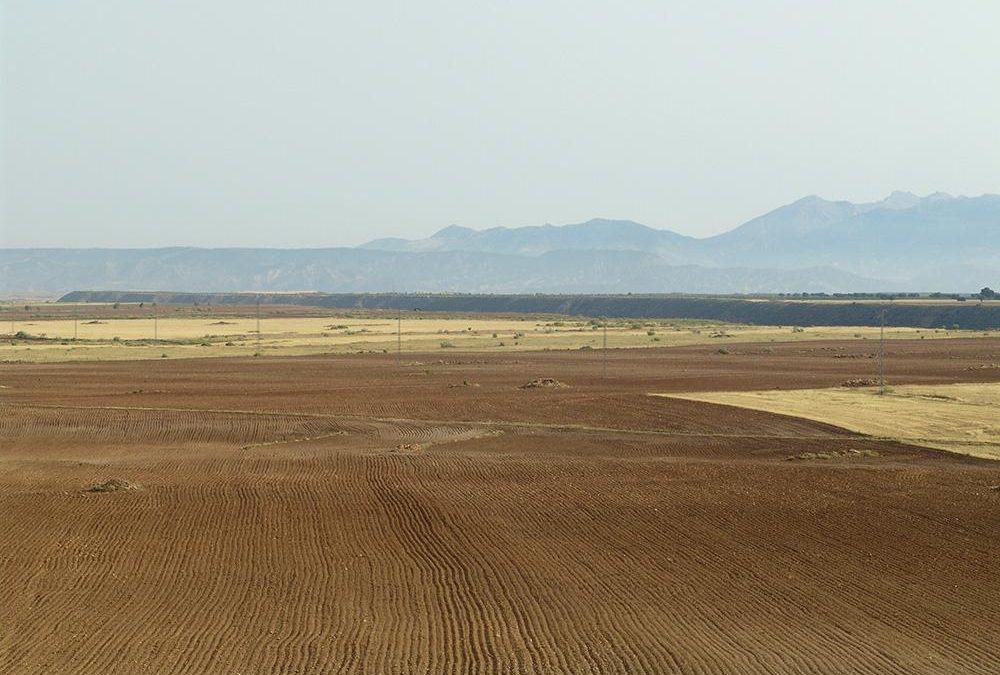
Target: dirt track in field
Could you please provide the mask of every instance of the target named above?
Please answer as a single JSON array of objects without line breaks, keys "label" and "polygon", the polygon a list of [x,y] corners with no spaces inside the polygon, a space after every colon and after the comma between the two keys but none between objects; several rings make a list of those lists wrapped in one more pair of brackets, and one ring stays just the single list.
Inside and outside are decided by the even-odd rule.
[{"label": "dirt track in field", "polygon": [[[1000,491],[1000,465],[871,439],[818,423],[755,411],[648,396],[648,392],[822,387],[873,375],[868,344],[728,345],[729,355],[708,347],[613,352],[604,380],[599,352],[544,352],[507,357],[452,353],[394,360],[385,356],[0,365],[0,645],[0,673],[898,673],[995,673],[1000,659]],[[891,343],[889,379],[896,384],[1000,381],[1000,340]],[[85,490],[112,477],[127,480],[138,488],[100,495]],[[518,386],[541,376],[557,378],[566,388],[519,390]],[[789,456],[825,451],[843,453],[837,460],[786,460]]]}]

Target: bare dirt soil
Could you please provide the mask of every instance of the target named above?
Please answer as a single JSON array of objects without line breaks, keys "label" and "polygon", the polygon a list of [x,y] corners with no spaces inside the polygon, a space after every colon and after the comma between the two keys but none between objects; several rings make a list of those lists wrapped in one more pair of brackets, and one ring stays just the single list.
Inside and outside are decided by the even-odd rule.
[{"label": "bare dirt soil", "polygon": [[[612,351],[604,378],[600,351],[501,354],[385,355],[0,364],[0,673],[689,673],[693,675],[763,673],[995,673],[1000,655],[1000,464],[869,438],[821,423],[759,411],[660,397],[648,393],[828,387],[872,375],[871,344],[818,342],[689,347]],[[990,339],[892,342],[889,375],[894,385],[999,381],[1000,342]],[[555,378],[566,387],[519,388],[538,378]]]}]

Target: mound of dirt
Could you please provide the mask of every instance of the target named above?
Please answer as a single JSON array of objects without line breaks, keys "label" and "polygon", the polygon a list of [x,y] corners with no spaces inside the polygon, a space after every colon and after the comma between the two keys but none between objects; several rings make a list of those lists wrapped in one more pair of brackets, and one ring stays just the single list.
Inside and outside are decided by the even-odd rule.
[{"label": "mound of dirt", "polygon": [[519,389],[550,388],[561,388],[569,386],[553,378],[537,378],[520,386]]},{"label": "mound of dirt", "polygon": [[875,386],[879,384],[878,380],[873,378],[865,378],[863,379],[850,379],[841,383],[840,387],[857,388]]},{"label": "mound of dirt", "polygon": [[208,325],[233,325],[236,323],[234,322],[219,320],[221,321],[217,321],[210,324]]},{"label": "mound of dirt", "polygon": [[126,480],[117,478],[112,478],[102,483],[91,486],[85,491],[96,493],[103,493],[134,490],[139,489],[137,485]]}]

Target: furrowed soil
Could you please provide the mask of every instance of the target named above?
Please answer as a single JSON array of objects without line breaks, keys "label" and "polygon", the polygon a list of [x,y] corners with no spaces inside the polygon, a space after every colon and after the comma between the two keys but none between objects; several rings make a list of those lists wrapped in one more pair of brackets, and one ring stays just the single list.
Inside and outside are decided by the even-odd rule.
[{"label": "furrowed soil", "polygon": [[[853,341],[726,345],[618,351],[598,352],[472,353],[328,356],[0,364],[0,673],[684,673],[693,675],[763,673],[996,673],[1000,650],[1000,464],[910,445],[876,440],[827,424],[768,412],[648,395],[657,392],[817,389],[873,376],[872,344]],[[892,341],[887,372],[893,385],[1000,382],[1000,339]],[[547,377],[563,385],[520,388]]]}]

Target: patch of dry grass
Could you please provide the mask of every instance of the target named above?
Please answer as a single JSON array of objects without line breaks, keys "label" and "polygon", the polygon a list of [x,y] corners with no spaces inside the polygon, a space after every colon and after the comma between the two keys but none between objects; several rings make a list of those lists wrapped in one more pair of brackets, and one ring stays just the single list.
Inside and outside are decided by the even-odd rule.
[{"label": "patch of dry grass", "polygon": [[963,383],[943,385],[908,385],[891,387],[884,396],[879,396],[877,387],[735,392],[703,392],[687,394],[657,394],[677,398],[735,406],[794,416],[830,424],[868,435],[1000,461],[1000,383],[976,384]]},{"label": "patch of dry grass", "polygon": [[[0,338],[0,361],[58,362],[63,361],[248,356],[257,352],[256,317],[251,315],[209,314],[202,316],[162,317],[154,324],[153,317],[101,318],[99,322],[88,321],[83,313],[77,322],[64,318],[33,318],[4,327],[15,332]],[[505,352],[529,350],[601,348],[604,334],[596,321],[579,318],[416,317],[411,313],[401,320],[402,350],[409,352],[439,351],[443,344],[459,350]],[[795,328],[788,326],[750,326],[687,320],[610,320],[608,330],[608,347],[625,348],[714,344],[723,352],[726,344],[801,341],[826,339],[876,340],[878,328],[850,327]],[[301,355],[325,353],[396,352],[396,319],[384,316],[331,316],[268,317],[261,321],[261,351],[267,355]],[[982,333],[894,327],[886,332],[889,339],[968,337]]]}]

